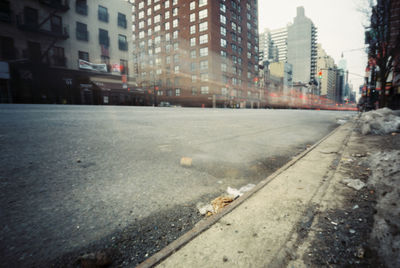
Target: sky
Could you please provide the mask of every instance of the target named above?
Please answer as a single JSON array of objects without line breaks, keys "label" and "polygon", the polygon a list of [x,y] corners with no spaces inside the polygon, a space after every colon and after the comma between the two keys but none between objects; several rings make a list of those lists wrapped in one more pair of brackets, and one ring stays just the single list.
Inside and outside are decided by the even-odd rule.
[{"label": "sky", "polygon": [[359,49],[365,47],[364,40],[364,31],[363,24],[366,20],[364,15],[356,9],[361,5],[362,0],[259,0],[259,30],[261,34],[265,28],[274,29],[284,27],[289,23],[293,22],[293,19],[296,15],[296,7],[303,6],[305,10],[305,15],[312,20],[318,31],[317,42],[322,44],[323,49],[334,59],[337,65],[342,54],[347,61],[347,67],[350,73],[349,80],[353,85],[355,91],[358,92],[358,88],[363,82],[363,78],[356,75],[364,76],[367,59],[364,50],[350,50]]}]

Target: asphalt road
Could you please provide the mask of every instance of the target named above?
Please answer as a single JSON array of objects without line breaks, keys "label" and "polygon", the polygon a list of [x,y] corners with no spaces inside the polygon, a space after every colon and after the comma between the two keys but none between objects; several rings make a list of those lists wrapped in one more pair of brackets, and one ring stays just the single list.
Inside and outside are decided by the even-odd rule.
[{"label": "asphalt road", "polygon": [[[352,113],[326,111],[274,110],[187,109],[183,108],[125,107],[31,105],[0,105],[0,256],[2,264],[17,266],[31,265],[86,246],[130,225],[134,221],[142,220],[172,208],[198,202],[221,193],[229,186],[238,187],[251,183],[257,183],[286,161],[327,134],[337,125],[335,120]],[[189,168],[180,166],[181,157],[193,158],[193,166]]]}]

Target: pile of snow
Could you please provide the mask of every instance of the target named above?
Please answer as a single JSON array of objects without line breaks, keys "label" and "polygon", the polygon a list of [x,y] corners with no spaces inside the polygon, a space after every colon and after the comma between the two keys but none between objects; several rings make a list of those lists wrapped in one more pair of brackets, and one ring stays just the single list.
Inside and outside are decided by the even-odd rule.
[{"label": "pile of snow", "polygon": [[374,216],[374,222],[373,229],[371,234],[372,244],[378,252],[381,257],[385,260],[387,267],[399,267],[400,261],[400,237],[399,233],[400,227],[400,204],[399,200],[400,192],[400,150],[389,151],[377,153],[371,156],[370,159],[372,174],[368,181],[369,185],[375,187],[377,200],[376,210],[377,212]]},{"label": "pile of snow", "polygon": [[400,131],[400,116],[397,116],[395,112],[388,108],[384,108],[372,111],[363,113],[360,119],[360,130],[363,135],[372,134],[378,134],[380,135]]}]

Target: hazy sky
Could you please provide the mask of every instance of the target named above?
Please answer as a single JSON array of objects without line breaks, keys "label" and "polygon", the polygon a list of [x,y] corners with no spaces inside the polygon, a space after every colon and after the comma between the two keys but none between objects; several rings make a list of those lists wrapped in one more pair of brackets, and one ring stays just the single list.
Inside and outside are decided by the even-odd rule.
[{"label": "hazy sky", "polygon": [[[321,43],[327,54],[333,57],[337,65],[343,52],[346,61],[349,72],[361,75],[365,75],[365,68],[367,60],[363,50],[353,51],[348,50],[357,49],[365,47],[364,42],[364,29],[362,24],[365,20],[365,16],[356,10],[362,0],[259,0],[259,25],[260,33],[266,28],[274,29],[283,27],[290,23],[296,15],[296,8],[299,6],[304,6],[306,16],[311,19],[318,30],[317,42]],[[350,74],[349,78],[354,86],[354,90],[358,91],[358,86],[363,83],[363,78],[355,75]]]}]

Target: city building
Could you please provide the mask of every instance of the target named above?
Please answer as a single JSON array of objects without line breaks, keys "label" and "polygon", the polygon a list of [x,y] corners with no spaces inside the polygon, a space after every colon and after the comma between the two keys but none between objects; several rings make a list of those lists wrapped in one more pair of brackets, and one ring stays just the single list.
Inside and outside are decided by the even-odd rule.
[{"label": "city building", "polygon": [[282,27],[284,28],[275,29],[270,31],[271,37],[271,39],[276,47],[277,47],[278,53],[278,61],[281,62],[287,62],[287,57],[288,49],[287,45],[288,31],[287,27]]},{"label": "city building", "polygon": [[279,52],[278,47],[274,42],[272,39],[271,32],[269,29],[265,29],[263,33],[260,34],[260,43],[259,47],[260,53],[260,63],[261,65],[263,61],[267,60],[270,62],[275,62],[279,61]]},{"label": "city building", "polygon": [[94,1],[78,0],[30,0],[8,1],[2,0],[0,7],[0,60],[5,79],[1,83],[0,102],[29,103],[105,104],[134,104],[133,87],[131,61],[132,50],[131,39],[131,5],[127,2],[122,0],[116,1],[98,0]]},{"label": "city building", "polygon": [[153,104],[157,105],[161,102],[168,102],[176,105],[200,107],[254,107],[259,106],[261,93],[258,84],[258,58],[259,54],[258,43],[258,8],[256,0],[228,1],[195,0],[191,1],[177,0],[160,1],[156,0],[140,0],[134,2],[133,16],[134,20],[133,28],[134,59],[134,69],[139,88],[147,92],[154,92]]},{"label": "city building", "polygon": [[317,70],[317,30],[312,21],[305,16],[305,12],[303,7],[297,7],[297,14],[292,24],[288,26],[287,41],[287,60],[293,67],[293,81],[304,83],[315,82],[315,79]]},{"label": "city building", "polygon": [[283,88],[282,86],[283,92],[281,92],[285,95],[288,95],[293,86],[292,71],[292,65],[286,62],[274,62],[269,65],[270,73],[273,76],[277,77],[282,78]]},{"label": "city building", "polygon": [[326,53],[321,44],[317,44],[317,68],[318,76],[317,78],[319,86],[319,92],[322,97],[328,97],[333,100],[335,99],[331,97],[335,95],[336,80],[336,76],[337,72],[335,64],[334,59]]}]

